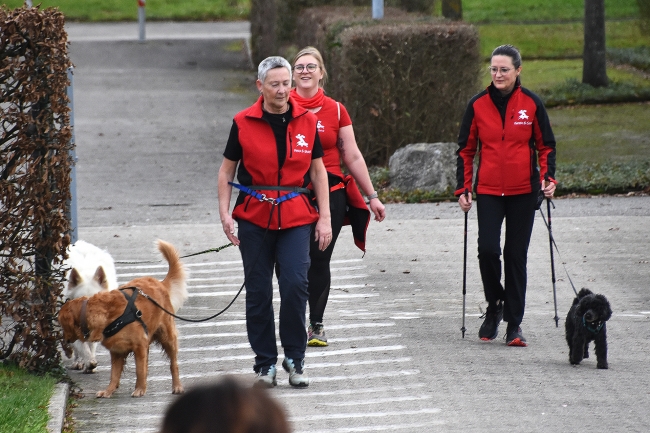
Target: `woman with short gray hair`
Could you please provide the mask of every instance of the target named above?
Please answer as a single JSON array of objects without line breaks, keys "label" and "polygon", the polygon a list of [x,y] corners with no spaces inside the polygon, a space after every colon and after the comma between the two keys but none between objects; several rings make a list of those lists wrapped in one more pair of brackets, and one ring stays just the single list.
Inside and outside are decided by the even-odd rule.
[{"label": "woman with short gray hair", "polygon": [[[279,334],[284,353],[283,367],[289,374],[290,386],[307,387],[310,381],[304,371],[304,359],[307,342],[305,318],[306,313],[311,225],[315,224],[314,238],[321,249],[327,248],[332,238],[326,170],[322,160],[323,152],[318,134],[316,117],[290,98],[291,82],[290,65],[282,57],[270,57],[259,63],[257,85],[260,95],[256,103],[235,115],[218,177],[219,212],[224,232],[229,240],[240,249],[244,266],[246,293],[246,321],[248,338],[255,355],[254,370],[257,374],[256,385],[269,387],[276,386],[276,364],[278,359],[273,306],[273,269],[277,265],[280,296]],[[231,216],[229,210],[233,185],[240,191]],[[307,186],[311,179],[318,207],[314,206]],[[239,184],[233,182],[236,173]],[[235,235],[235,220],[239,229]]]}]

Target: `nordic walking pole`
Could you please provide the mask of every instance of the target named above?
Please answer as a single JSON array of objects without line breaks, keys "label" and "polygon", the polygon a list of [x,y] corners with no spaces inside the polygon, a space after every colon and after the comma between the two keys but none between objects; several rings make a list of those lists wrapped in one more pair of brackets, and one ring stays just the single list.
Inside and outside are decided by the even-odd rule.
[{"label": "nordic walking pole", "polygon": [[[554,264],[553,240],[552,231],[551,206],[554,205],[551,200],[548,196],[546,199],[547,203],[548,225],[551,266],[554,302],[555,314],[554,319],[557,327],[559,327],[559,319],[557,311],[556,281],[556,277],[555,273]],[[548,174],[545,178],[545,182],[549,182]]]},{"label": "nordic walking pole", "polygon": [[[463,339],[465,334],[466,329],[465,324],[466,298],[466,277],[467,255],[467,246],[468,224],[468,211],[465,212],[464,221],[464,250],[463,273],[463,288],[462,292],[463,296],[463,311],[462,326],[461,330]],[[468,195],[468,190],[466,187],[464,194],[467,201]]]}]

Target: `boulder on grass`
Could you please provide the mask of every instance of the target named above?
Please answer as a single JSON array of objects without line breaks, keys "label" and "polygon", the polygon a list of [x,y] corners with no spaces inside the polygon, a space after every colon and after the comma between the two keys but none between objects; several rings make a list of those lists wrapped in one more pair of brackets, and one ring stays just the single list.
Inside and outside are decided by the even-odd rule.
[{"label": "boulder on grass", "polygon": [[458,147],[458,143],[414,143],[399,149],[390,157],[389,164],[391,187],[406,192],[418,189],[429,191],[445,192],[448,188],[455,189],[456,181],[456,151]]}]

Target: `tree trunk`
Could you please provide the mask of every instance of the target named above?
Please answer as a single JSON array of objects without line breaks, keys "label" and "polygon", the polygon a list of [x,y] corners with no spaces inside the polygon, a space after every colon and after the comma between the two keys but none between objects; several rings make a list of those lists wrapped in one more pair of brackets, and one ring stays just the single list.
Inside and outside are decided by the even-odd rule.
[{"label": "tree trunk", "polygon": [[605,32],[605,9],[604,0],[585,0],[584,37],[583,68],[583,74],[582,83],[590,85],[594,87],[603,87],[608,85],[608,78],[606,72],[606,55]]},{"label": "tree trunk", "polygon": [[442,0],[442,13],[444,17],[456,21],[462,20],[462,7],[461,0]]}]

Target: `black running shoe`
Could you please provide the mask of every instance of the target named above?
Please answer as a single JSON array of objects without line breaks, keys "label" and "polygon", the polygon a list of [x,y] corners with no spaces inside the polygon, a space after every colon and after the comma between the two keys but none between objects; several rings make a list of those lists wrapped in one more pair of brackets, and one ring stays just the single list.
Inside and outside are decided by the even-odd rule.
[{"label": "black running shoe", "polygon": [[508,326],[506,334],[506,343],[508,346],[519,347],[527,347],[526,339],[524,337],[520,326],[512,327]]},{"label": "black running shoe", "polygon": [[484,341],[489,341],[495,339],[498,335],[498,327],[503,318],[503,302],[499,301],[499,303],[495,305],[489,305],[485,314],[480,317],[485,319],[479,330],[479,338]]}]

